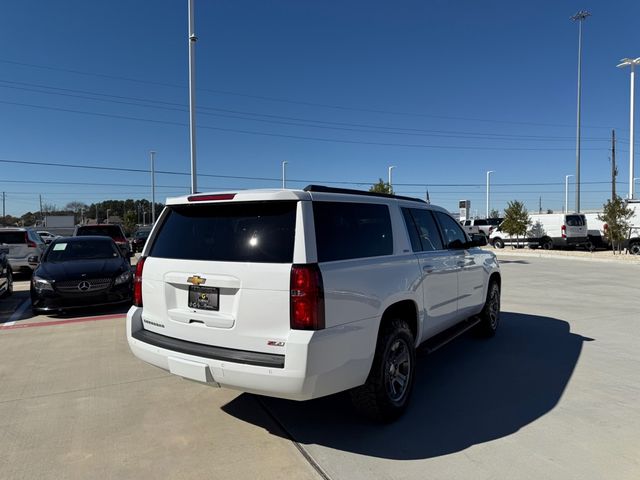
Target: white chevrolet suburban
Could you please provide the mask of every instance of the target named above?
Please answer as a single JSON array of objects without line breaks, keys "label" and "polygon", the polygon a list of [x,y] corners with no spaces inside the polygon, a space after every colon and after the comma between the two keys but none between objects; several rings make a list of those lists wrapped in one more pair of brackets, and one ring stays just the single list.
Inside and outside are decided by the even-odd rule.
[{"label": "white chevrolet suburban", "polygon": [[356,407],[372,418],[388,421],[398,417],[407,406],[415,376],[415,349],[422,344],[432,350],[472,327],[479,333],[492,337],[499,324],[501,276],[495,255],[478,247],[487,244],[483,234],[471,241],[457,221],[443,209],[412,198],[311,185],[302,190],[250,190],[233,193],[198,194],[169,199],[138,260],[134,291],[134,305],[127,314],[127,337],[132,352],[142,360],[189,379],[258,394],[304,401],[350,389]]}]

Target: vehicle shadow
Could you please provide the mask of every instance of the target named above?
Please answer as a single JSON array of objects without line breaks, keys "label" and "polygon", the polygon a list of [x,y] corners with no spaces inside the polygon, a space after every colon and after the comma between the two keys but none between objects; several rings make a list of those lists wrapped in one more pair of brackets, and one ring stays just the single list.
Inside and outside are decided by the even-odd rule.
[{"label": "vehicle shadow", "polygon": [[[560,319],[516,313],[502,312],[500,331],[489,341],[466,335],[419,361],[411,404],[404,416],[394,423],[385,425],[374,424],[356,414],[345,393],[306,402],[298,402],[262,397],[257,397],[267,410],[295,440],[302,444],[315,444],[368,456],[401,460],[431,458],[458,452],[471,446],[507,436],[533,422],[554,408],[563,394],[581,353],[583,342],[593,340],[570,332],[569,323]],[[222,408],[225,412],[241,420],[261,426],[276,435],[283,435],[281,430],[273,428],[272,423],[255,414],[255,398],[244,393]]]}]

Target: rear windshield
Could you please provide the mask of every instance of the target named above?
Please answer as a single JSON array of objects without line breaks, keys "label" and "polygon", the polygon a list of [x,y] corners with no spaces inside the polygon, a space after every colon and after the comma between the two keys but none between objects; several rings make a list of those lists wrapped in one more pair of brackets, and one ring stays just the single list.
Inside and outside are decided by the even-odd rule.
[{"label": "rear windshield", "polygon": [[48,262],[58,262],[79,260],[100,259],[111,259],[119,256],[116,245],[111,241],[91,240],[93,241],[78,241],[68,242],[60,241],[53,244],[48,250],[46,256],[43,261]]},{"label": "rear windshield", "polygon": [[22,244],[27,243],[26,238],[25,232],[21,231],[12,231],[10,232],[0,232],[0,243],[13,244]]},{"label": "rear windshield", "polygon": [[122,231],[119,226],[115,225],[109,226],[87,226],[79,227],[76,234],[78,236],[107,236],[113,238],[119,238],[123,237]]},{"label": "rear windshield", "polygon": [[216,261],[272,263],[292,263],[293,257],[297,201],[286,201],[284,202],[254,202],[234,204],[214,204],[168,206],[168,213],[154,240],[149,256],[176,259]]},{"label": "rear windshield", "polygon": [[581,215],[567,215],[566,218],[566,222],[567,226],[584,226],[584,224],[583,219]]}]

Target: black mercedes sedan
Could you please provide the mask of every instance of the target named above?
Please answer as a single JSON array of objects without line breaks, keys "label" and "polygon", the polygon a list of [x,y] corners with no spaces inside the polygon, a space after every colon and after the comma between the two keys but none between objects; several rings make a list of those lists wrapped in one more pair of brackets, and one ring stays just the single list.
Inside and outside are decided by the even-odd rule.
[{"label": "black mercedes sedan", "polygon": [[129,259],[124,256],[111,238],[98,236],[73,237],[57,238],[49,245],[32,277],[30,290],[31,294],[32,308],[35,314],[64,311],[75,308],[131,302],[133,278]]}]

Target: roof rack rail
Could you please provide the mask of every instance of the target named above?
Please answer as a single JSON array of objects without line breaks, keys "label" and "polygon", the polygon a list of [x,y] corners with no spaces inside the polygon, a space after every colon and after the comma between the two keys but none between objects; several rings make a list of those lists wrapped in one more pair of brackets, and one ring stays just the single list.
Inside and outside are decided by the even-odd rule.
[{"label": "roof rack rail", "polygon": [[378,192],[374,192],[352,189],[338,188],[312,184],[305,187],[302,191],[309,192],[334,193],[339,194],[344,194],[368,196],[380,197],[413,201],[417,202],[426,203],[424,200],[417,198]]}]

